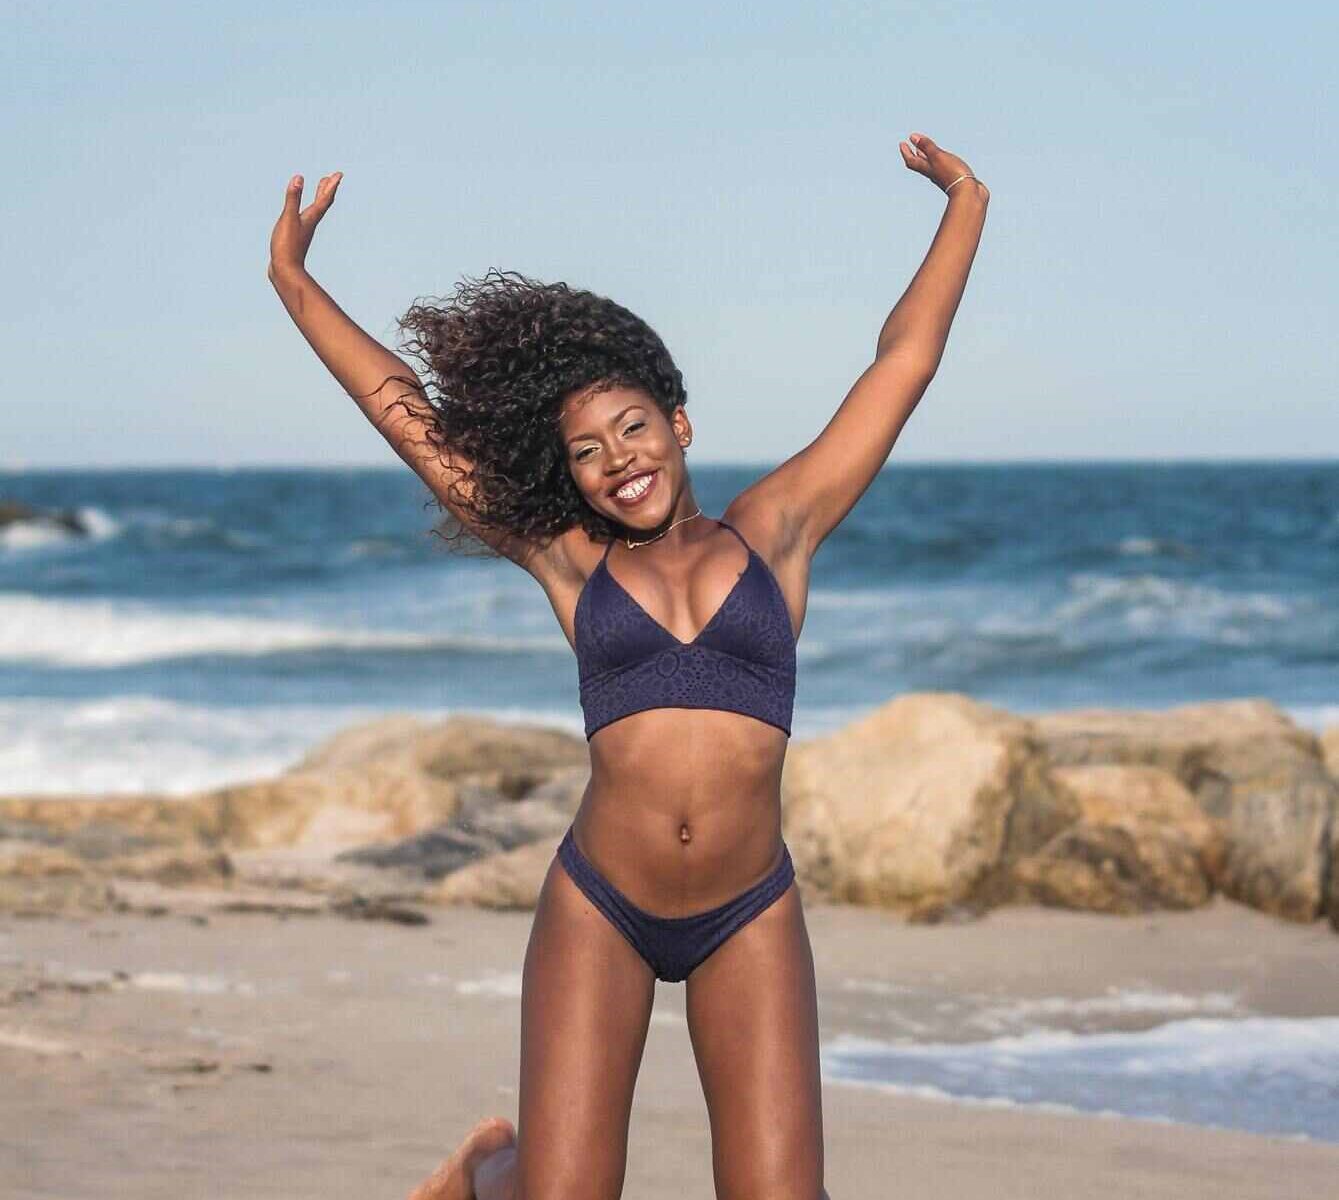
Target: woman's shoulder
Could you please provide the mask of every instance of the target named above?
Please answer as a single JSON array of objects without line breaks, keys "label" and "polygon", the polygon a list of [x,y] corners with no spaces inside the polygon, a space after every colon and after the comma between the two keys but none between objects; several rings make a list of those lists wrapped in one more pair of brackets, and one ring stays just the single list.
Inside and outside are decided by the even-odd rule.
[{"label": "woman's shoulder", "polygon": [[787,526],[784,507],[769,502],[766,493],[755,486],[744,490],[733,499],[723,513],[721,519],[736,529],[754,551],[770,564],[780,563],[793,552],[795,538]]}]

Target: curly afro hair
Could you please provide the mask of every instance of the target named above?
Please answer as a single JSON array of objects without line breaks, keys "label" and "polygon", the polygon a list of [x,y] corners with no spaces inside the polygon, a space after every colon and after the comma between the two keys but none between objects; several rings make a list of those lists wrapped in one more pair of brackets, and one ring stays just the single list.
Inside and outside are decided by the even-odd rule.
[{"label": "curly afro hair", "polygon": [[[635,388],[647,393],[666,418],[687,401],[683,380],[662,340],[646,322],[614,301],[560,282],[545,284],[516,273],[490,269],[481,280],[466,276],[450,297],[416,301],[399,321],[403,348],[418,364],[428,408],[416,411],[437,454],[457,452],[467,464],[457,478],[451,502],[475,524],[513,536],[545,542],[579,524],[597,541],[613,537],[617,526],[585,502],[573,479],[557,421],[564,399],[582,389]],[[471,530],[448,511],[438,530],[452,549]]]}]

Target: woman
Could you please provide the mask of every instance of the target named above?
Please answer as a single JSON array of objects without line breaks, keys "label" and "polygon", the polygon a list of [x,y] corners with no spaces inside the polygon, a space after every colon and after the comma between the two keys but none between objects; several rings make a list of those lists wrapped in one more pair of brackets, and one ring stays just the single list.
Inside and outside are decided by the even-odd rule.
[{"label": "woman", "polygon": [[300,210],[302,177],[292,179],[271,242],[269,277],[289,313],[320,358],[461,528],[528,571],[541,586],[577,655],[592,777],[542,885],[523,967],[518,1125],[488,1117],[413,1195],[416,1200],[618,1198],[624,1180],[629,1117],[657,980],[685,981],[688,1029],[708,1107],[717,1197],[826,1199],[814,964],[790,856],[781,835],[780,780],[793,707],[795,650],[814,552],[870,485],[937,369],[982,231],[989,193],[962,160],[919,133],[899,145],[905,165],[947,192],[947,207],[923,264],[879,331],[874,359],[814,441],[738,495],[718,519],[700,513],[684,458],[692,436],[682,378],[657,334],[628,310],[593,294],[492,271],[440,307],[417,303],[401,321],[427,382],[350,320],[305,270],[306,252],[342,176],[323,177],[311,204]]}]

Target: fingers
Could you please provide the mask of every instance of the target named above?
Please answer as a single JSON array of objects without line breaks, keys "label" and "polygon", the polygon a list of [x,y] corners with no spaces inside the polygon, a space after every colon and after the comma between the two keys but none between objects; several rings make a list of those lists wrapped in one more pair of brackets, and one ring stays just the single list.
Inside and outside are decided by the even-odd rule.
[{"label": "fingers", "polygon": [[303,219],[319,220],[328,209],[333,201],[335,193],[342,178],[342,172],[336,172],[321,178],[319,182],[312,203],[302,210],[301,215]]},{"label": "fingers", "polygon": [[300,202],[303,186],[303,178],[300,174],[293,176],[290,180],[285,193],[284,208],[285,215],[291,214],[296,216]]},{"label": "fingers", "polygon": [[909,168],[923,174],[928,172],[928,158],[909,142],[903,141],[899,145],[905,165]]}]

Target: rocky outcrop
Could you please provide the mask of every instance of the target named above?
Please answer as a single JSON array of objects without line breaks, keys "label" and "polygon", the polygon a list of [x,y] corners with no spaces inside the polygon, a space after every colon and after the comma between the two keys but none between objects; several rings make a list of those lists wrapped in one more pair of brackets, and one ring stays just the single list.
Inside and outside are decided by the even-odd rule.
[{"label": "rocky outcrop", "polygon": [[898,698],[834,734],[793,746],[782,774],[783,830],[798,871],[832,900],[886,907],[921,916],[955,905],[985,905],[1009,898],[1012,887],[1008,866],[1042,847],[1078,818],[1078,803],[1070,791],[1056,784],[1026,720],[955,694],[918,694]]},{"label": "rocky outcrop", "polygon": [[[783,828],[805,898],[879,906],[927,921],[972,917],[1002,902],[1035,902],[1116,914],[1193,907],[1217,890],[1267,912],[1302,921],[1327,912],[1339,930],[1339,784],[1325,765],[1335,739],[1312,737],[1264,700],[1190,706],[1159,712],[1088,710],[1024,718],[954,693],[901,696],[834,734],[791,744],[781,780]],[[185,797],[0,799],[0,910],[34,912],[76,910],[326,912],[409,921],[424,919],[419,905],[464,903],[502,909],[532,908],[589,779],[588,747],[581,738],[551,729],[460,716],[433,724],[397,714],[342,732],[276,778]]]},{"label": "rocky outcrop", "polygon": [[1332,819],[1339,800],[1339,783],[1326,771],[1318,739],[1289,720],[1275,705],[1260,699],[1183,706],[1163,711],[1081,710],[1035,717],[1034,728],[1050,760],[1060,767],[1103,764],[1152,766],[1169,772],[1193,794],[1200,809],[1214,821],[1223,838],[1222,852],[1211,864],[1213,884],[1228,896],[1274,915],[1297,921],[1312,921],[1329,906]]},{"label": "rocky outcrop", "polygon": [[1104,765],[1057,767],[1052,776],[1078,798],[1079,819],[1036,852],[1014,864],[1013,875],[1029,898],[1047,904],[1112,913],[1132,913],[1161,908],[1187,909],[1207,902],[1213,893],[1212,877],[1221,870],[1225,841],[1215,824],[1201,810],[1194,796],[1170,772],[1151,766]]},{"label": "rocky outcrop", "polygon": [[[585,741],[556,730],[461,716],[429,725],[411,717],[394,716],[343,731],[277,778],[210,791],[194,797],[72,798],[37,797],[0,799],[0,907],[14,912],[115,908],[117,894],[110,881],[176,886],[221,885],[238,889],[275,884],[327,897],[326,903],[352,905],[374,896],[379,904],[420,892],[424,883],[475,859],[563,829],[578,805],[589,769]],[[368,887],[373,866],[384,868],[385,887]],[[352,862],[340,864],[340,852],[357,848]],[[243,878],[233,878],[236,864],[244,863]]]},{"label": "rocky outcrop", "polygon": [[430,726],[412,717],[391,717],[344,732],[309,754],[297,766],[274,780],[221,790],[202,799],[215,839],[221,844],[242,848],[309,846],[335,851],[405,838],[452,818],[461,803],[461,788],[470,785],[507,797],[520,797],[547,780],[554,771],[588,764],[585,741],[552,729],[508,725],[485,719],[457,716]]}]

